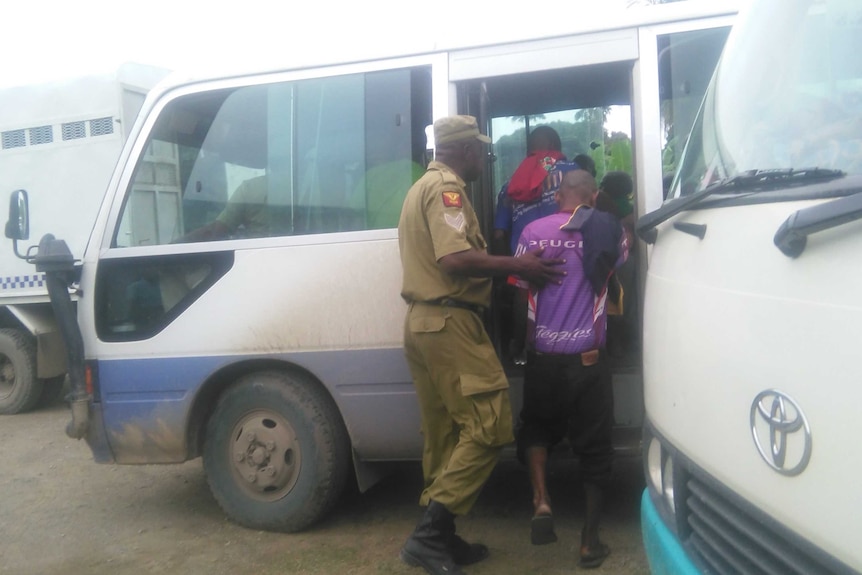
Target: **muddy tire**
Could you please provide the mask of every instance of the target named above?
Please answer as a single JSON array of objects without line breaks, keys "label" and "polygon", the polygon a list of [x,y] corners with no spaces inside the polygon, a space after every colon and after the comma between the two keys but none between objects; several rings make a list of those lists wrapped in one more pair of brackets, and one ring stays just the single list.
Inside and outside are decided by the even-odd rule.
[{"label": "muddy tire", "polygon": [[334,504],[343,490],[350,467],[349,439],[338,411],[332,400],[319,385],[307,378],[279,371],[252,373],[240,379],[221,396],[208,423],[203,456],[204,468],[212,494],[229,518],[237,523],[254,529],[288,532],[300,531],[321,518]]},{"label": "muddy tire", "polygon": [[35,353],[35,343],[30,335],[17,329],[0,329],[0,414],[6,415],[24,412],[33,408],[38,402],[42,392],[42,382],[36,378]]}]

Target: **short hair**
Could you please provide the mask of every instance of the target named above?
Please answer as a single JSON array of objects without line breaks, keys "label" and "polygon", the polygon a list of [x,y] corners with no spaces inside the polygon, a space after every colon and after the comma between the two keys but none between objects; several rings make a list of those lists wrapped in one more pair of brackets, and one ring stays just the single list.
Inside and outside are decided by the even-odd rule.
[{"label": "short hair", "polygon": [[559,189],[559,193],[564,194],[569,193],[573,194],[582,201],[586,201],[596,192],[596,186],[594,177],[586,170],[580,169],[565,172]]},{"label": "short hair", "polygon": [[554,129],[547,125],[543,125],[535,128],[531,131],[528,137],[528,152],[532,152],[541,149],[545,149],[543,144],[546,144],[550,150],[557,151],[561,151],[562,147],[560,136]]},{"label": "short hair", "polygon": [[582,153],[575,156],[574,161],[579,167],[591,173],[592,176],[595,177],[597,173],[595,162],[591,156]]},{"label": "short hair", "polygon": [[606,173],[601,182],[600,188],[614,198],[627,197],[633,192],[633,182],[632,178],[627,172],[621,171],[613,171]]}]

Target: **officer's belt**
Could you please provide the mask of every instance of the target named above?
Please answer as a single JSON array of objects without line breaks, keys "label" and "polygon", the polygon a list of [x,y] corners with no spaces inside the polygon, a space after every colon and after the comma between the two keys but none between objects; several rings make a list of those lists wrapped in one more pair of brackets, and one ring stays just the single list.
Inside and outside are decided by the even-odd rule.
[{"label": "officer's belt", "polygon": [[482,316],[484,312],[484,307],[476,304],[465,302],[451,298],[439,298],[441,299],[419,302],[420,303],[430,305],[453,307],[468,310],[480,316]]}]

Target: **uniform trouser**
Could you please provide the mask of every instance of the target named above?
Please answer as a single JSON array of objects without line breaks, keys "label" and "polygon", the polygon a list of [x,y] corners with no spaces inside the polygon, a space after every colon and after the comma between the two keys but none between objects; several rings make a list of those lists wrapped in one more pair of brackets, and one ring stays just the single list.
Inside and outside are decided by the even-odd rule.
[{"label": "uniform trouser", "polygon": [[452,513],[463,516],[471,509],[497,461],[501,447],[514,441],[511,409],[508,392],[508,381],[491,342],[478,315],[465,309],[415,303],[410,305],[405,323],[405,352],[419,401],[424,439],[423,466],[425,487],[419,502],[425,507],[432,500],[442,504]]}]

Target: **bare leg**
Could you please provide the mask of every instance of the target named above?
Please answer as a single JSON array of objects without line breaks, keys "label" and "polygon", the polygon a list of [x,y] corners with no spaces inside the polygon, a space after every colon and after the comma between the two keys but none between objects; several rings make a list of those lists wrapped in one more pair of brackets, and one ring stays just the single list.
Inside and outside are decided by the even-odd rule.
[{"label": "bare leg", "polygon": [[581,557],[580,566],[586,568],[595,568],[600,566],[611,550],[599,540],[599,526],[603,500],[603,490],[596,484],[584,482],[584,486],[586,502],[585,522],[581,537],[581,544],[580,553]]},{"label": "bare leg", "polygon": [[546,465],[549,451],[544,447],[531,447],[526,450],[529,471],[533,492],[534,515],[531,521],[531,542],[535,545],[542,545],[555,542],[557,538],[555,533],[550,501],[546,484]]},{"label": "bare leg", "polygon": [[601,488],[597,485],[590,483],[584,483],[585,499],[585,522],[582,534],[582,552],[586,552],[597,546],[600,542],[598,533],[603,500],[603,493]]},{"label": "bare leg", "polygon": [[546,467],[548,455],[547,447],[531,447],[527,449],[527,455],[529,472],[533,493],[534,516],[542,514],[551,514],[550,501],[546,484]]}]

